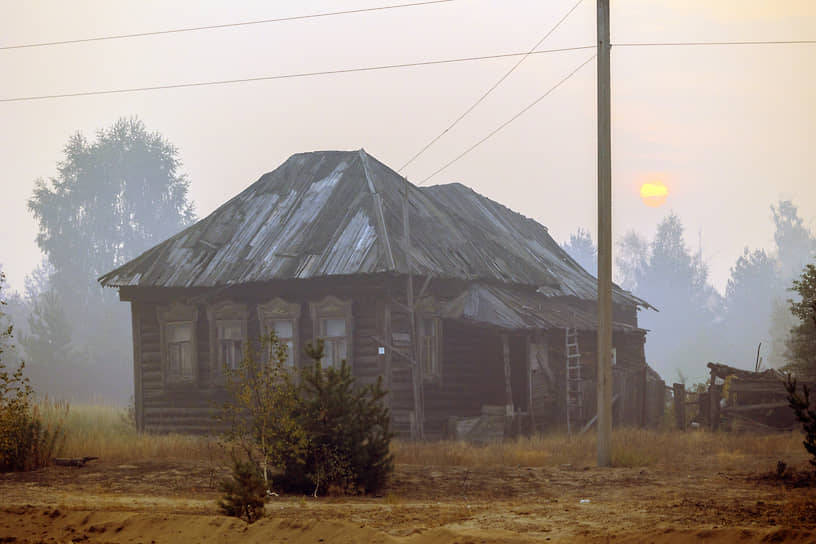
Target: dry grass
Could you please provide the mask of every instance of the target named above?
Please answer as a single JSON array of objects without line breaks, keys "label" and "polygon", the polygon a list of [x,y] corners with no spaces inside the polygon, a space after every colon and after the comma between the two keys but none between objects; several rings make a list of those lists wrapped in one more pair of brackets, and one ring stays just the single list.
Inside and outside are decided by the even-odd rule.
[{"label": "dry grass", "polygon": [[209,460],[222,454],[213,438],[178,434],[151,434],[138,432],[128,419],[126,409],[115,406],[100,404],[79,404],[68,407],[67,415],[62,415],[63,425],[66,432],[65,443],[59,455],[71,457],[92,456],[115,462],[131,462],[149,460],[195,459]]},{"label": "dry grass", "polygon": [[[705,467],[719,470],[766,469],[780,459],[792,464],[804,462],[807,456],[801,444],[801,434],[797,432],[767,435],[697,432],[666,432],[638,429],[616,429],[613,434],[612,456],[613,466],[626,467],[672,466],[676,468],[684,467],[690,469]],[[444,441],[427,443],[397,441],[391,446],[397,463],[430,465],[481,466],[557,466],[567,464],[578,466],[591,466],[595,464],[596,448],[595,436],[591,434],[569,438],[563,434],[551,434],[480,446],[459,442]]]},{"label": "dry grass", "polygon": [[[780,459],[792,466],[806,461],[807,455],[802,446],[802,435],[798,432],[763,435],[728,433],[658,431],[639,429],[616,429],[613,434],[612,464],[621,467],[671,467],[691,470],[702,468],[721,470],[767,470]],[[139,433],[128,420],[126,410],[120,407],[99,404],[95,405],[71,405],[66,415],[64,409],[44,411],[45,416],[62,417],[66,431],[66,440],[61,456],[95,456],[115,462],[185,459],[212,462],[224,456],[215,438],[189,435]],[[589,433],[583,436],[570,438],[561,432],[480,446],[463,442],[443,441],[420,443],[396,440],[392,444],[392,451],[398,464],[480,467],[513,466],[594,466],[596,453],[595,435]]]}]

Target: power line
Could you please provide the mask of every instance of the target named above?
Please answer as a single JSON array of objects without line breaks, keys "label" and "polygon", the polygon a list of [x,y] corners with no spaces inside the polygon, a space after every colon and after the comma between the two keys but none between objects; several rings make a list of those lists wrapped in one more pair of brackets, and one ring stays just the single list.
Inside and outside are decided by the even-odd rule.
[{"label": "power line", "polygon": [[0,46],[0,50],[7,50],[42,47],[113,40],[181,33],[230,28],[254,25],[301,20],[334,16],[371,12],[452,2],[457,0],[427,0],[418,2],[409,3],[331,12],[276,18],[212,25],[153,31],[76,39],[37,43]]},{"label": "power line", "polygon": [[740,45],[754,45],[807,44],[816,44],[816,40],[770,40],[768,41],[716,41],[694,42],[650,42],[616,43],[610,44],[614,47],[633,47],[656,46],[717,46]]},{"label": "power line", "polygon": [[417,184],[419,186],[423,185],[429,180],[462,158],[531,109],[574,75],[582,68],[598,56],[594,54],[579,65],[568,74],[551,87],[543,94],[509,119],[497,127],[477,142],[466,149],[454,158],[436,170]]},{"label": "power line", "polygon": [[70,93],[4,98],[0,98],[0,103],[7,102],[17,102],[64,98],[142,92],[160,90],[235,84],[241,83],[331,75],[351,73],[376,71],[401,68],[469,62],[514,57],[532,54],[536,55],[595,48],[595,45],[562,48],[530,52],[521,52],[457,58],[384,65],[329,70],[234,79],[172,84],[126,88],[74,92]]},{"label": "power line", "polygon": [[523,56],[483,94],[460,115],[446,128],[430,141],[397,170],[401,172],[441,138],[446,134],[483,101],[509,76],[564,22],[581,3],[584,0],[578,0],[566,14],[529,50],[527,54]]}]

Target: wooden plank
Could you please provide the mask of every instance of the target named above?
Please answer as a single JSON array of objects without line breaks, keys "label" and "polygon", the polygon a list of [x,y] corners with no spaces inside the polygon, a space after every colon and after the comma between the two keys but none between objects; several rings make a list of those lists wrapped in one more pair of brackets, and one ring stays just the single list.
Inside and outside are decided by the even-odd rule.
[{"label": "wooden plank", "polygon": [[154,351],[148,352],[145,350],[141,350],[141,346],[140,348],[141,352],[140,359],[143,363],[150,363],[161,364],[161,357],[159,351]]},{"label": "wooden plank", "polygon": [[720,387],[716,385],[716,380],[717,376],[712,368],[710,379],[709,392],[709,413],[710,417],[709,424],[711,430],[716,430],[719,428],[720,408]]},{"label": "wooden plank", "polygon": [[763,382],[759,381],[746,382],[741,380],[732,380],[729,385],[729,392],[738,393],[754,392],[759,393],[778,393],[782,395],[786,395],[783,383],[774,381],[769,382],[767,381]]},{"label": "wooden plank", "polygon": [[641,373],[639,377],[640,389],[640,419],[639,426],[642,428],[647,426],[647,387],[648,381],[647,376],[648,374],[646,365],[644,364],[641,370]]},{"label": "wooden plank", "polygon": [[149,392],[153,393],[163,391],[163,383],[160,381],[151,381],[149,382],[145,381],[142,385],[142,394],[145,395]]},{"label": "wooden plank", "polygon": [[505,389],[505,408],[507,416],[512,416],[514,411],[513,402],[513,397],[511,381],[510,350],[508,334],[502,334],[501,337],[504,369]]},{"label": "wooden plank", "polygon": [[532,343],[529,335],[525,337],[525,365],[527,384],[527,411],[530,415],[530,431],[533,432],[535,428],[535,416],[533,408],[533,383],[531,357],[531,345]]},{"label": "wooden plank", "polygon": [[673,389],[674,397],[673,402],[675,422],[676,428],[682,431],[685,431],[685,387],[683,383],[673,383]]},{"label": "wooden plank", "polygon": [[139,309],[137,303],[131,302],[132,339],[133,343],[134,394],[134,414],[136,426],[138,430],[143,430],[143,414],[142,373],[141,368],[142,364],[141,345],[141,331],[139,315]]},{"label": "wooden plank", "polygon": [[142,379],[145,381],[150,381],[152,380],[161,381],[163,377],[163,373],[159,365],[142,365]]},{"label": "wooden plank", "polygon": [[[585,433],[589,429],[591,428],[598,418],[597,412],[582,428],[579,432],[579,436]],[[614,395],[612,399],[612,406],[618,401],[618,395]]]},{"label": "wooden plank", "polygon": [[731,407],[723,407],[720,411],[724,414],[729,414],[737,412],[748,412],[756,410],[767,410],[779,408],[785,408],[790,405],[786,402],[776,402],[774,403],[750,404]]},{"label": "wooden plank", "polygon": [[[385,346],[384,363],[384,382],[387,389],[390,390],[392,381],[392,355],[390,347]],[[392,338],[391,306],[387,301],[384,306],[383,338]],[[389,404],[391,400],[389,397]]]}]

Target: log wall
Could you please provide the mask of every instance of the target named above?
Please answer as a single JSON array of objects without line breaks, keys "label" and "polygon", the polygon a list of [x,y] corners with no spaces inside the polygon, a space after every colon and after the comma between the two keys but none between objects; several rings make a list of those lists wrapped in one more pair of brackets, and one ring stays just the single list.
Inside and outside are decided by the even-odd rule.
[{"label": "log wall", "polygon": [[441,367],[441,379],[437,381],[427,381],[423,384],[425,416],[425,437],[429,439],[438,439],[446,437],[449,416],[463,417],[480,415],[484,405],[505,405],[504,371],[501,340],[498,333],[462,324],[452,320],[443,320],[443,343]]},{"label": "log wall", "polygon": [[[131,306],[133,322],[135,396],[137,423],[141,429],[153,432],[185,432],[202,434],[219,430],[215,416],[220,413],[220,406],[227,398],[225,389],[211,375],[210,337],[210,325],[207,315],[207,303],[196,302],[198,316],[195,325],[196,362],[195,381],[183,384],[165,384],[163,378],[160,327],[156,308],[171,302],[156,298],[146,301],[132,301]],[[353,374],[361,384],[374,383],[384,370],[384,357],[378,353],[379,342],[373,337],[384,337],[383,321],[379,316],[383,311],[383,298],[370,293],[363,293],[352,299],[352,339],[349,348],[354,360],[350,362]],[[306,289],[289,289],[283,293],[260,289],[252,291],[243,290],[224,298],[248,305],[247,326],[247,340],[257,349],[261,329],[256,306],[278,296],[291,300],[295,297],[301,297],[301,310],[298,322],[300,343],[299,366],[307,365],[312,363],[302,352],[305,343],[313,338],[313,323],[308,303],[320,301],[330,294],[342,297],[336,290]]]},{"label": "log wall", "polygon": [[200,311],[196,325],[197,365],[197,380],[192,384],[164,385],[163,378],[159,324],[155,304],[135,302],[132,306],[139,330],[139,335],[133,339],[140,344],[135,352],[140,353],[140,359],[135,366],[135,374],[141,385],[141,399],[137,400],[137,410],[140,414],[141,429],[155,432],[175,432],[204,433],[215,430],[216,403],[224,400],[223,390],[210,388],[208,326],[205,312]]},{"label": "log wall", "polygon": [[[211,377],[210,326],[207,316],[208,305],[226,298],[248,306],[247,332],[250,342],[261,335],[256,305],[277,297],[300,303],[299,334],[299,365],[312,364],[302,352],[305,342],[313,340],[313,320],[308,305],[329,295],[352,301],[351,346],[353,375],[363,384],[373,383],[383,375],[392,414],[393,429],[402,437],[411,437],[416,428],[416,403],[414,391],[410,317],[403,303],[390,297],[389,293],[399,292],[401,285],[336,281],[294,282],[286,285],[243,286],[229,291],[198,291],[192,299],[173,289],[174,299],[194,302],[198,308],[196,326],[196,381],[189,384],[164,384],[157,308],[172,301],[153,290],[141,299],[132,296],[136,417],[141,429],[159,432],[177,431],[202,433],[216,430],[214,416],[219,412],[217,406],[227,398],[223,386]],[[419,391],[424,414],[425,438],[433,439],[447,436],[449,417],[478,417],[486,406],[507,406],[502,334],[508,335],[510,380],[513,410],[532,414],[537,430],[544,431],[565,424],[565,362],[563,330],[528,332],[501,331],[455,320],[443,319],[440,376],[424,380]],[[655,424],[662,416],[656,384],[644,377],[643,332],[614,333],[618,365],[613,384],[620,399],[615,408],[615,423],[628,425]],[[588,420],[595,411],[595,331],[584,331],[579,336],[584,384],[584,420]],[[544,371],[535,357],[545,360],[549,370]],[[626,315],[627,320],[634,321],[637,317]],[[446,298],[436,293],[437,301]]]}]

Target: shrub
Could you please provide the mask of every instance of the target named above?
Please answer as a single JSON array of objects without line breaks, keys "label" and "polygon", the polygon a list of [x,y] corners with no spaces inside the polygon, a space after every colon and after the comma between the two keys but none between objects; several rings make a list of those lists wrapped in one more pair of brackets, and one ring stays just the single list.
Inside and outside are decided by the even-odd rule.
[{"label": "shrub", "polygon": [[[32,470],[47,465],[64,438],[60,420],[52,425],[44,424],[39,410],[33,403],[34,392],[24,372],[25,365],[22,361],[15,371],[10,371],[2,359],[5,346],[9,345],[13,335],[13,325],[9,326],[0,332],[0,472]],[[0,272],[0,288],[4,279]],[[6,303],[0,299],[0,304]]]},{"label": "shrub", "polygon": [[230,399],[223,407],[222,418],[229,426],[225,436],[228,443],[242,451],[248,463],[259,467],[266,490],[269,490],[269,474],[275,468],[302,463],[307,444],[305,432],[296,419],[298,401],[291,371],[286,367],[287,347],[279,342],[273,331],[268,338],[263,339],[258,349],[247,348],[242,359],[235,370],[226,369],[226,384]]},{"label": "shrub", "polygon": [[219,502],[219,508],[225,515],[242,518],[250,524],[264,516],[264,501],[266,494],[266,485],[259,472],[256,464],[248,461],[242,461],[233,455],[232,475],[221,481],[220,490],[225,494]]},{"label": "shrub", "polygon": [[813,458],[809,460],[812,466],[816,467],[816,410],[811,408],[810,395],[810,389],[805,385],[802,386],[802,394],[798,392],[796,379],[789,374],[785,382],[785,386],[787,393],[787,400],[797,419],[801,424],[806,437],[803,443],[805,449]]},{"label": "shrub", "polygon": [[793,282],[792,290],[798,294],[801,299],[798,303],[789,299],[790,310],[793,315],[800,320],[799,324],[792,328],[787,343],[788,369],[802,375],[816,375],[816,264],[808,264],[799,278]]},{"label": "shrub", "polygon": [[[339,368],[322,369],[323,344],[320,340],[315,347],[308,345],[306,351],[315,364],[303,370],[296,385],[292,370],[285,366],[287,359],[286,347],[273,334],[263,342],[262,350],[247,350],[237,369],[227,372],[227,387],[231,398],[224,406],[222,420],[229,424],[225,446],[231,447],[234,465],[224,504],[232,504],[257,495],[251,474],[261,474],[264,491],[270,492],[270,478],[276,488],[296,492],[348,494],[373,493],[382,488],[393,469],[393,458],[389,451],[391,437],[389,409],[382,403],[386,394],[380,382],[360,388],[356,383],[345,360]],[[232,511],[245,513],[245,509],[230,507]],[[265,362],[258,353],[267,354]],[[236,451],[243,459],[238,462]]]},{"label": "shrub", "polygon": [[319,339],[315,346],[307,345],[306,352],[313,360],[315,364],[303,370],[298,390],[299,402],[298,419],[308,438],[308,448],[303,462],[287,463],[282,474],[277,479],[280,486],[289,491],[310,492],[316,496],[320,493],[351,494],[373,493],[382,489],[393,469],[393,458],[389,451],[390,441],[394,434],[390,430],[390,413],[383,401],[386,394],[380,378],[375,384],[360,387],[356,383],[345,360],[339,368],[322,368],[323,344]]}]

